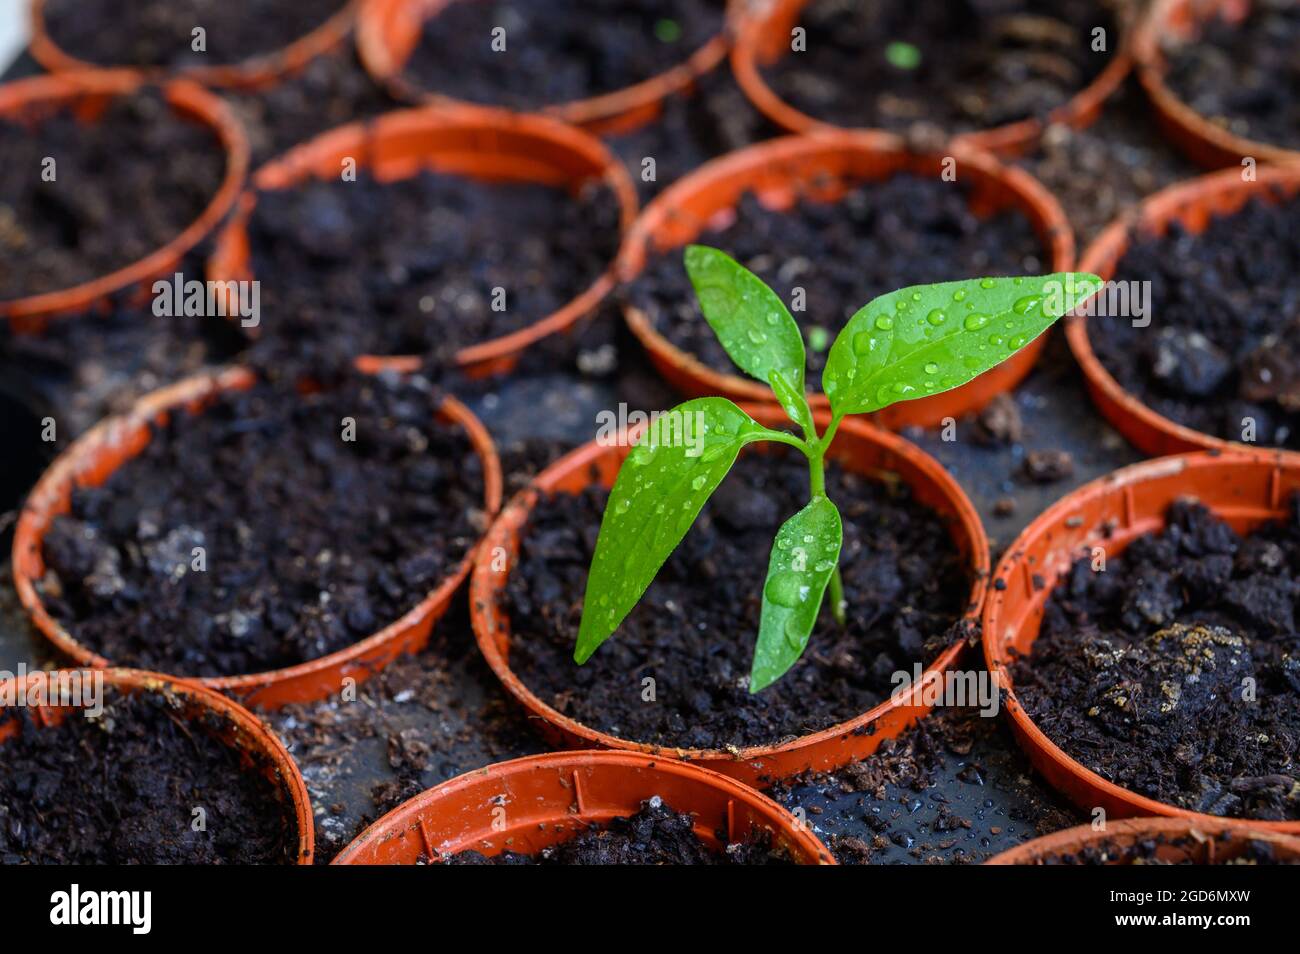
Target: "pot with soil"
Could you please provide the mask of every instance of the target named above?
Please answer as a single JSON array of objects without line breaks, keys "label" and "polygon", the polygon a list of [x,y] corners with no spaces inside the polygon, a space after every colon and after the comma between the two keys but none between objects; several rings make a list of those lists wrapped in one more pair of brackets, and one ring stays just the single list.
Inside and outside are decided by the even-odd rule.
[{"label": "pot with soil", "polygon": [[1001,853],[985,863],[993,865],[1300,865],[1300,838],[1257,829],[1238,823],[1169,818],[1139,818],[1109,822],[1104,830],[1094,830],[1091,824],[1079,826],[1036,839]]},{"label": "pot with soil", "polygon": [[1256,178],[1244,182],[1240,170],[1225,170],[1171,186],[1146,200],[1133,215],[1109,225],[1085,252],[1080,268],[1101,276],[1117,294],[1098,296],[1096,310],[1068,318],[1066,335],[1098,410],[1134,445],[1152,455],[1240,446],[1242,442],[1300,448],[1300,258],[1294,238],[1300,219],[1300,169],[1272,167],[1259,169]]},{"label": "pot with soil", "polygon": [[[962,654],[983,596],[988,567],[987,543],[977,515],[962,491],[940,465],[909,442],[857,420],[844,420],[829,449],[828,493],[846,502],[842,562],[844,592],[852,611],[842,627],[824,610],[803,656],[786,677],[759,693],[750,693],[748,675],[765,568],[751,558],[770,547],[774,529],[807,498],[808,461],[781,445],[747,451],[611,642],[579,668],[572,659],[587,572],[609,489],[631,448],[612,442],[587,444],[550,467],[508,505],[487,536],[471,581],[470,598],[476,640],[498,678],[534,714],[547,737],[563,744],[634,751],[697,762],[752,784],[765,784],[807,769],[831,769],[864,756],[930,710],[925,693]],[[771,404],[746,408],[762,424],[781,427],[782,410]]]},{"label": "pot with soil", "polygon": [[987,669],[999,675],[1013,730],[1034,765],[1050,783],[1086,811],[1104,810],[1108,818],[1158,814],[1211,822],[1219,815],[1273,830],[1300,833],[1300,788],[1295,740],[1300,729],[1300,679],[1292,622],[1296,590],[1293,567],[1300,564],[1297,512],[1300,456],[1277,452],[1229,450],[1164,458],[1121,469],[1068,495],[1037,518],[1013,544],[996,571],[982,618]]},{"label": "pot with soil", "polygon": [[412,799],[374,823],[336,858],[334,864],[835,864],[834,858],[809,829],[773,801],[728,777],[685,763],[634,752],[554,752],[502,763],[462,775]]},{"label": "pot with soil", "polygon": [[734,73],[750,100],[777,125],[791,132],[809,132],[828,128],[870,130],[902,137],[927,149],[941,149],[949,141],[1015,156],[1030,150],[1051,123],[1083,128],[1096,119],[1106,99],[1120,87],[1130,63],[1121,36],[1121,19],[1112,4],[1090,0],[1028,0],[986,12],[980,2],[916,4],[901,0],[870,4],[861,0],[772,0],[765,14],[751,17],[741,24],[731,56]]},{"label": "pot with soil", "polygon": [[1139,79],[1153,105],[1162,130],[1190,158],[1205,167],[1240,166],[1246,158],[1269,163],[1300,162],[1300,70],[1294,52],[1300,41],[1300,5],[1291,0],[1157,0],[1134,35],[1133,53]]},{"label": "pot with soil", "polygon": [[357,46],[365,68],[400,101],[440,105],[474,103],[525,112],[540,112],[599,133],[618,132],[637,127],[658,115],[665,98],[681,92],[723,60],[730,44],[727,0],[576,0],[544,8],[527,2],[487,3],[471,0],[366,0],[359,15]]},{"label": "pot with soil", "polygon": [[[1074,245],[1068,221],[1056,200],[1028,174],[970,149],[949,157],[915,155],[869,134],[830,133],[765,142],[713,161],[666,190],[645,209],[626,238],[619,264],[627,322],[665,378],[686,396],[721,395],[744,401],[770,400],[770,390],[739,375],[692,300],[690,281],[680,268],[680,247],[697,240],[720,246],[765,279],[788,302],[804,333],[809,377],[820,377],[834,332],[861,303],[895,287],[952,278],[1065,271],[1073,265]],[[1011,389],[1029,372],[1046,342],[1044,335],[976,379],[954,390],[894,405],[872,416],[882,427],[930,426],[978,410],[998,394]],[[959,306],[927,317],[933,323],[976,320]],[[809,395],[814,409],[828,406],[824,395]]]},{"label": "pot with soil", "polygon": [[261,168],[231,222],[220,234],[207,270],[211,280],[260,279],[262,296],[261,346],[295,360],[320,350],[337,365],[362,356],[362,369],[415,370],[423,356],[434,354],[476,374],[509,370],[526,347],[587,317],[614,285],[613,263],[622,233],[635,216],[638,199],[625,169],[597,139],[553,120],[472,107],[401,111],[332,130]]},{"label": "pot with soil", "polygon": [[189,82],[177,81],[155,90],[122,71],[88,74],[33,77],[0,86],[0,156],[9,172],[0,188],[0,312],[18,332],[39,329],[49,316],[84,310],[119,292],[147,296],[146,283],[177,268],[185,254],[213,230],[237,199],[248,169],[248,146],[240,125],[223,101]]},{"label": "pot with soil", "polygon": [[314,815],[302,776],[278,737],[254,715],[214,690],[154,673],[128,669],[39,671],[0,684],[0,859],[5,863],[108,864],[312,864]]},{"label": "pot with soil", "polygon": [[310,391],[258,378],[245,368],[234,368],[217,375],[192,378],[148,396],[128,414],[99,424],[56,460],[30,495],[15,531],[13,561],[18,595],[39,630],[66,655],[89,667],[128,662],[182,674],[260,707],[316,700],[340,691],[346,680],[363,681],[400,653],[420,649],[467,575],[483,528],[500,504],[501,476],[490,436],[464,406],[415,377],[354,375]]},{"label": "pot with soil", "polygon": [[209,86],[243,89],[262,88],[303,67],[312,59],[343,44],[355,17],[355,0],[295,0],[291,3],[262,0],[233,4],[218,0],[134,0],[126,5],[108,0],[32,0],[31,56],[49,71],[57,73],[119,67],[152,79],[177,74]]}]

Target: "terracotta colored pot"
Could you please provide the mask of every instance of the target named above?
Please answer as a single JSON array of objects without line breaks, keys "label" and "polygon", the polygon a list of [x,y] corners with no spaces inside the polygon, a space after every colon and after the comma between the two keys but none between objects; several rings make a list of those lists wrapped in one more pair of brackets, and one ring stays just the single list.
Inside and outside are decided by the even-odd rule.
[{"label": "terracotta colored pot", "polygon": [[[708,163],[674,183],[647,206],[628,234],[618,263],[621,281],[634,281],[650,258],[698,240],[707,242],[709,229],[728,224],[743,193],[754,192],[768,208],[788,209],[801,197],[822,201],[837,201],[854,186],[906,173],[939,179],[945,157],[920,155],[906,151],[881,134],[839,132],[778,139],[745,148]],[[1026,215],[1043,244],[1045,272],[1069,271],[1074,261],[1074,239],[1067,219],[1057,200],[1025,171],[1002,165],[986,153],[965,149],[955,153],[958,181],[972,189],[971,204],[976,215],[987,216],[1011,207]],[[896,404],[871,416],[882,427],[932,426],[980,409],[994,397],[1013,388],[1030,372],[1048,338],[1043,334],[1007,360],[967,384],[944,393]],[[688,397],[721,395],[742,401],[771,401],[769,388],[736,372],[720,373],[669,341],[640,310],[627,304],[624,315],[661,375]],[[828,407],[823,394],[809,396],[814,408]]]},{"label": "terracotta colored pot", "polygon": [[1250,0],[1156,0],[1133,35],[1132,50],[1138,77],[1155,110],[1158,123],[1167,138],[1196,163],[1208,168],[1231,166],[1240,169],[1243,158],[1250,157],[1261,163],[1300,163],[1300,151],[1244,138],[1205,118],[1179,99],[1164,81],[1169,67],[1163,51],[1165,43],[1191,40],[1199,35],[1202,25],[1221,14],[1228,22],[1240,22],[1250,9]]},{"label": "terracotta colored pot", "polygon": [[[984,863],[991,865],[1037,865],[1091,848],[1102,849],[1113,847],[1121,850],[1151,839],[1187,843],[1161,844],[1157,851],[1158,859],[1172,863],[1189,862],[1201,865],[1227,864],[1244,853],[1248,839],[1270,843],[1279,860],[1300,859],[1300,838],[1254,828],[1247,823],[1226,820],[1206,821],[1178,818],[1139,818],[1108,822],[1105,831],[1094,831],[1089,823],[1030,841],[1001,853]],[[1226,845],[1218,844],[1218,838],[1229,834],[1234,841]],[[1109,864],[1124,864],[1118,858]]]},{"label": "terracotta colored pot", "polygon": [[[1235,213],[1252,198],[1271,203],[1300,193],[1300,168],[1258,168],[1256,181],[1243,182],[1240,170],[1228,169],[1172,185],[1145,200],[1135,211],[1106,227],[1084,253],[1079,270],[1096,274],[1106,282],[1112,279],[1135,234],[1165,234],[1174,221],[1195,234],[1204,231],[1212,217]],[[1203,449],[1222,449],[1247,446],[1202,433],[1163,417],[1123,389],[1099,361],[1091,348],[1087,317],[1074,315],[1066,319],[1066,336],[1071,349],[1084,372],[1089,392],[1098,409],[1133,445],[1153,456]],[[1123,319],[1097,318],[1100,322]]]},{"label": "terracotta colored pot", "polygon": [[[511,564],[518,559],[520,540],[533,509],[544,495],[579,492],[594,481],[610,487],[631,447],[588,443],[550,466],[509,503],[484,540],[471,581],[470,602],[475,637],[489,664],[505,686],[537,719],[538,728],[558,745],[610,748],[693,761],[753,785],[766,785],[809,769],[830,770],[862,758],[929,712],[922,693],[959,659],[966,643],[960,641],[948,647],[926,669],[921,680],[900,700],[888,699],[850,720],[782,744],[754,746],[738,750],[710,750],[663,747],[626,740],[594,729],[558,712],[529,688],[510,668],[511,627],[502,601],[509,574],[495,570],[493,555],[503,551]],[[972,579],[966,619],[978,619],[989,571],[988,543],[977,513],[961,488],[937,461],[908,441],[849,417],[841,424],[829,452],[829,457],[855,473],[894,472],[911,488],[916,499],[947,521],[954,542],[967,561]],[[788,423],[782,411],[772,404],[746,406],[745,410],[761,423],[776,428]],[[817,413],[817,425],[823,432],[829,420],[828,412]]]},{"label": "terracotta colored pot", "polygon": [[[161,425],[177,410],[198,414],[222,392],[250,389],[256,381],[251,371],[237,366],[215,375],[196,376],[146,395],[127,415],[107,419],[87,432],[53,463],[30,494],[16,525],[12,556],[16,588],[21,601],[37,628],[63,653],[85,667],[108,667],[112,662],[89,649],[48,612],[34,584],[44,576],[43,541],[55,517],[68,512],[74,486],[101,486],[121,465],[142,452],[151,439],[151,426]],[[287,668],[260,673],[194,679],[193,681],[230,694],[247,705],[268,708],[323,699],[339,691],[345,677],[362,682],[401,654],[421,650],[471,569],[474,551],[470,550],[446,579],[408,612],[373,635],[339,651]],[[500,466],[489,434],[465,406],[448,395],[439,416],[464,428],[481,462],[484,479],[484,509],[490,517],[500,508],[502,486]]]},{"label": "terracotta colored pot", "polygon": [[774,845],[785,847],[800,864],[836,864],[832,855],[811,831],[775,802],[730,778],[681,762],[631,752],[581,751],[549,753],[501,763],[459,776],[404,803],[370,826],[332,862],[338,865],[410,864],[472,850],[491,856],[507,850],[531,855],[565,841],[592,825],[606,825],[615,818],[635,815],[643,802],[657,795],[674,811],[695,815],[695,832],[708,847],[719,850],[761,831],[771,832]]},{"label": "terracotta colored pot", "polygon": [[[251,182],[255,191],[282,190],[311,179],[338,179],[344,157],[355,159],[358,168],[367,168],[381,181],[401,180],[429,170],[491,182],[525,182],[575,189],[592,180],[604,181],[619,204],[622,227],[626,230],[636,215],[639,200],[625,167],[594,137],[548,118],[469,106],[396,111],[370,121],[341,126],[294,148],[256,171]],[[615,285],[614,264],[588,288],[558,311],[518,331],[462,349],[455,355],[458,364],[474,375],[509,371],[529,344],[567,329],[594,310]],[[207,268],[209,280],[247,280],[253,278],[248,223],[256,202],[256,191],[246,193],[227,226],[220,232]],[[367,372],[388,368],[408,373],[421,367],[418,356],[363,356],[360,365]]]},{"label": "terracotta colored pot", "polygon": [[[1101,807],[1109,819],[1146,815],[1173,816],[1211,825],[1223,819],[1159,802],[1109,782],[1065,752],[1033,722],[1018,700],[1008,669],[1013,659],[1030,654],[1052,589],[1078,557],[1089,555],[1093,546],[1102,546],[1110,559],[1119,554],[1137,537],[1164,529],[1166,509],[1178,499],[1193,496],[1241,534],[1267,521],[1286,517],[1288,495],[1300,487],[1300,455],[1271,451],[1229,450],[1160,458],[1121,469],[1069,493],[1032,522],[1008,549],[993,577],[1005,588],[990,587],[983,614],[983,644],[987,669],[997,675],[1014,734],[1031,761],[1048,782],[1086,812]],[[1254,827],[1300,834],[1300,821],[1248,821]]]},{"label": "terracotta colored pot", "polygon": [[[358,19],[357,46],[360,59],[367,72],[399,101],[440,105],[454,104],[467,105],[462,101],[421,88],[403,75],[407,63],[417,48],[424,23],[458,0],[364,0]],[[601,135],[627,132],[659,116],[664,100],[689,88],[698,78],[716,67],[725,57],[731,41],[729,29],[725,29],[693,53],[688,60],[638,84],[598,96],[571,102],[550,105],[537,111]],[[739,4],[738,0],[731,0],[732,15]]]},{"label": "terracotta colored pot", "polygon": [[[771,66],[790,53],[791,32],[812,0],[769,0],[766,12],[742,20],[731,55],[732,69],[741,88],[754,106],[776,125],[791,132],[800,133],[843,128],[803,113],[780,98],[764,78],[761,70]],[[1087,86],[1043,120],[1032,118],[989,129],[959,134],[952,138],[951,144],[984,149],[1005,157],[1022,156],[1035,146],[1049,125],[1061,124],[1077,129],[1085,128],[1097,119],[1106,100],[1119,89],[1131,66],[1127,45],[1121,43],[1112,55],[1109,63]],[[898,135],[881,130],[870,130],[897,143],[902,141]]]},{"label": "terracotta colored pot", "polygon": [[[165,693],[178,699],[188,722],[213,714],[229,724],[229,734],[223,741],[244,753],[241,760],[246,767],[262,772],[275,784],[295,819],[298,837],[297,864],[312,865],[314,845],[313,813],[307,790],[297,766],[275,733],[247,709],[217,692],[194,683],[142,670],[111,668],[94,672],[102,676],[104,685],[125,693]],[[51,705],[30,709],[36,724],[42,727],[57,725],[78,705]],[[19,718],[6,714],[0,707],[0,745],[23,730]],[[27,674],[25,681],[29,687],[48,677],[45,673],[32,671]],[[17,681],[11,678],[7,682],[11,685]]]},{"label": "terracotta colored pot", "polygon": [[[170,76],[182,76],[206,86],[246,90],[262,89],[274,85],[285,76],[298,71],[313,59],[342,45],[353,25],[356,9],[356,0],[346,5],[319,26],[281,49],[256,56],[237,63],[173,70],[163,67],[140,67],[129,64],[112,64],[151,81]],[[102,69],[103,65],[77,59],[60,48],[48,32],[44,10],[46,0],[32,0],[30,52],[34,59],[52,73]]]},{"label": "terracotta colored pot", "polygon": [[[50,316],[90,309],[114,294],[140,285],[139,296],[146,296],[151,279],[174,272],[185,254],[211,233],[233,205],[244,184],[249,164],[249,143],[232,110],[221,99],[188,81],[174,81],[163,87],[163,94],[175,113],[209,128],[225,152],[225,173],[219,188],[198,218],[166,244],[144,258],[111,273],[66,289],[0,302],[0,319],[7,318],[14,330],[21,333],[39,331]],[[71,109],[80,121],[95,123],[113,99],[138,92],[144,83],[130,72],[115,71],[98,73],[37,76],[0,85],[0,117],[17,122],[38,122],[57,110]]]}]

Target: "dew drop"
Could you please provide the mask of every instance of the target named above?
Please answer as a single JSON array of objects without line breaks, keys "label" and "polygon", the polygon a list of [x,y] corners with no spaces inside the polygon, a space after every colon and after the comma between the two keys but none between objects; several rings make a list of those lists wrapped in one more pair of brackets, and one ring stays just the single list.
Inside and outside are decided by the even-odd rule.
[{"label": "dew drop", "polygon": [[990,278],[983,278],[979,283],[981,288],[986,289],[992,289],[996,283],[994,279]]},{"label": "dew drop", "polygon": [[977,313],[972,313],[964,318],[964,328],[969,331],[976,331],[981,329],[987,325],[990,319],[988,315]]},{"label": "dew drop", "polygon": [[703,475],[699,475],[692,480],[691,484],[692,490],[698,491],[706,484],[706,477]]},{"label": "dew drop", "polygon": [[934,309],[928,314],[927,319],[930,324],[934,326],[939,326],[945,323],[947,319],[947,314],[941,309]]},{"label": "dew drop", "polygon": [[889,330],[893,328],[893,319],[885,315],[881,315],[875,319],[875,328],[882,330]]},{"label": "dew drop", "polygon": [[1042,301],[1041,296],[1027,296],[1019,299],[1014,302],[1012,308],[1017,314],[1023,315],[1040,306]]},{"label": "dew drop", "polygon": [[938,373],[939,369],[938,364],[932,362],[926,364],[924,368],[925,373],[932,375]]},{"label": "dew drop", "polygon": [[967,296],[967,292],[963,289],[957,289],[953,295],[953,300],[956,302],[963,302]]},{"label": "dew drop", "polygon": [[752,327],[747,333],[750,341],[756,345],[764,343],[767,339],[767,335],[763,332]]},{"label": "dew drop", "polygon": [[[792,572],[783,571],[776,574],[768,581],[764,591],[768,600],[775,604],[789,608],[797,607],[806,596],[809,587],[803,585],[800,576]],[[801,590],[804,594],[801,600]]]},{"label": "dew drop", "polygon": [[863,331],[854,335],[853,342],[853,349],[856,354],[860,356],[864,356],[872,352],[875,346],[875,338],[868,332]]}]

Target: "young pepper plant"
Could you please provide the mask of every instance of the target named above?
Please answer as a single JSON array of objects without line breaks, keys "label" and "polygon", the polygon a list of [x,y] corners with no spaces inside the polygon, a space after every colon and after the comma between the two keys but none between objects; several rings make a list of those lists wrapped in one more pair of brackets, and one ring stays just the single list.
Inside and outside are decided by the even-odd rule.
[{"label": "young pepper plant", "polygon": [[842,539],[841,515],[826,494],[825,456],[845,415],[876,412],[897,402],[928,396],[957,387],[1004,361],[1101,287],[1099,277],[1076,272],[1033,277],[984,278],[903,288],[875,298],[851,317],[829,349],[821,385],[831,407],[826,431],[819,433],[805,391],[805,348],[801,331],[777,293],[719,249],[692,245],[685,251],[685,263],[703,315],[738,368],[766,384],[802,436],[763,427],[729,399],[713,396],[685,402],[663,416],[676,426],[651,428],[637,440],[615,482],[606,505],[588,578],[574,659],[581,665],[617,630],[688,530],[745,445],[766,440],[798,448],[808,460],[810,502],[780,527],[770,554],[750,679],[750,692],[758,692],[782,676],[804,652],[829,586],[832,614],[842,626],[847,611],[838,564]]}]

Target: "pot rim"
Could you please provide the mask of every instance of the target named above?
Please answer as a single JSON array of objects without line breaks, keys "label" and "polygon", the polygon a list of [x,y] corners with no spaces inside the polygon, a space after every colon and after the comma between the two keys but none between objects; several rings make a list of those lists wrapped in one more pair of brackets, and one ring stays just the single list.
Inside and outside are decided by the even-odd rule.
[{"label": "pot rim", "polygon": [[[0,301],[0,319],[6,318],[17,331],[39,330],[48,318],[88,309],[119,292],[144,283],[175,268],[189,251],[214,231],[238,198],[248,174],[250,147],[242,126],[229,106],[217,96],[189,80],[179,79],[167,82],[159,88],[174,112],[181,112],[209,130],[224,153],[225,165],[221,182],[200,214],[167,242],[139,260],[67,288]],[[71,106],[83,100],[99,98],[109,99],[132,95],[149,84],[130,71],[100,71],[88,73],[60,73],[34,76],[0,85],[0,115],[9,116],[36,104]]]},{"label": "pot rim", "polygon": [[[862,713],[828,727],[787,741],[732,749],[697,749],[638,742],[599,731],[555,710],[514,673],[498,643],[509,638],[509,618],[496,606],[509,574],[494,570],[492,554],[503,552],[514,556],[516,542],[540,496],[567,474],[580,473],[610,453],[625,457],[630,448],[631,434],[622,446],[604,446],[593,440],[550,465],[508,503],[490,529],[477,558],[469,591],[472,624],[476,641],[489,666],[512,696],[545,724],[579,745],[703,763],[713,769],[753,784],[789,777],[808,766],[796,765],[798,759],[817,758],[821,767],[839,766],[865,756],[881,742],[912,723],[913,710],[928,711],[932,706],[922,704],[925,691],[959,660],[967,641],[957,639],[925,667],[921,679],[896,699],[889,696]],[[934,458],[898,435],[846,417],[831,448],[846,434],[858,441],[866,441],[921,472],[952,510],[944,516],[954,537],[964,537],[971,583],[964,620],[977,621],[984,601],[990,568],[988,541],[978,514],[960,486]],[[743,405],[743,410],[771,426],[785,422],[784,413],[776,404]],[[819,427],[824,428],[830,418],[827,411],[813,412]],[[887,715],[900,717],[897,725],[879,726]],[[858,739],[867,750],[841,742]],[[500,616],[495,626],[490,614]]]},{"label": "pot rim", "polygon": [[[44,473],[23,505],[14,534],[12,557],[15,588],[26,613],[38,630],[66,656],[89,668],[108,668],[115,664],[83,644],[48,612],[34,583],[44,568],[43,541],[55,514],[66,511],[66,495],[104,455],[146,437],[126,458],[135,457],[148,442],[150,424],[181,408],[195,414],[222,392],[251,388],[257,378],[247,367],[235,366],[218,371],[199,374],[149,393],[124,415],[107,418],[77,439]],[[290,702],[317,701],[333,693],[307,684],[347,675],[361,681],[385,666],[398,651],[418,649],[427,640],[428,634],[470,572],[482,535],[438,586],[421,598],[413,607],[372,634],[324,656],[279,669],[218,677],[172,676],[168,677],[231,693],[272,709]],[[483,469],[485,515],[491,518],[499,511],[502,494],[501,466],[489,433],[467,407],[450,395],[444,395],[440,415],[464,430]]]},{"label": "pot rim", "polygon": [[[1293,857],[1300,857],[1300,838],[1257,827],[1248,821],[1221,818],[1213,823],[1194,818],[1140,817],[1107,822],[1104,830],[1094,830],[1091,824],[1083,824],[1033,839],[1000,853],[983,863],[987,865],[1033,865],[1054,856],[1100,843],[1118,842],[1122,844],[1148,837],[1171,837],[1207,835],[1212,837],[1227,834],[1266,842],[1282,848]],[[1212,859],[1203,863],[1215,864]],[[1209,850],[1213,852],[1212,841]]]}]

